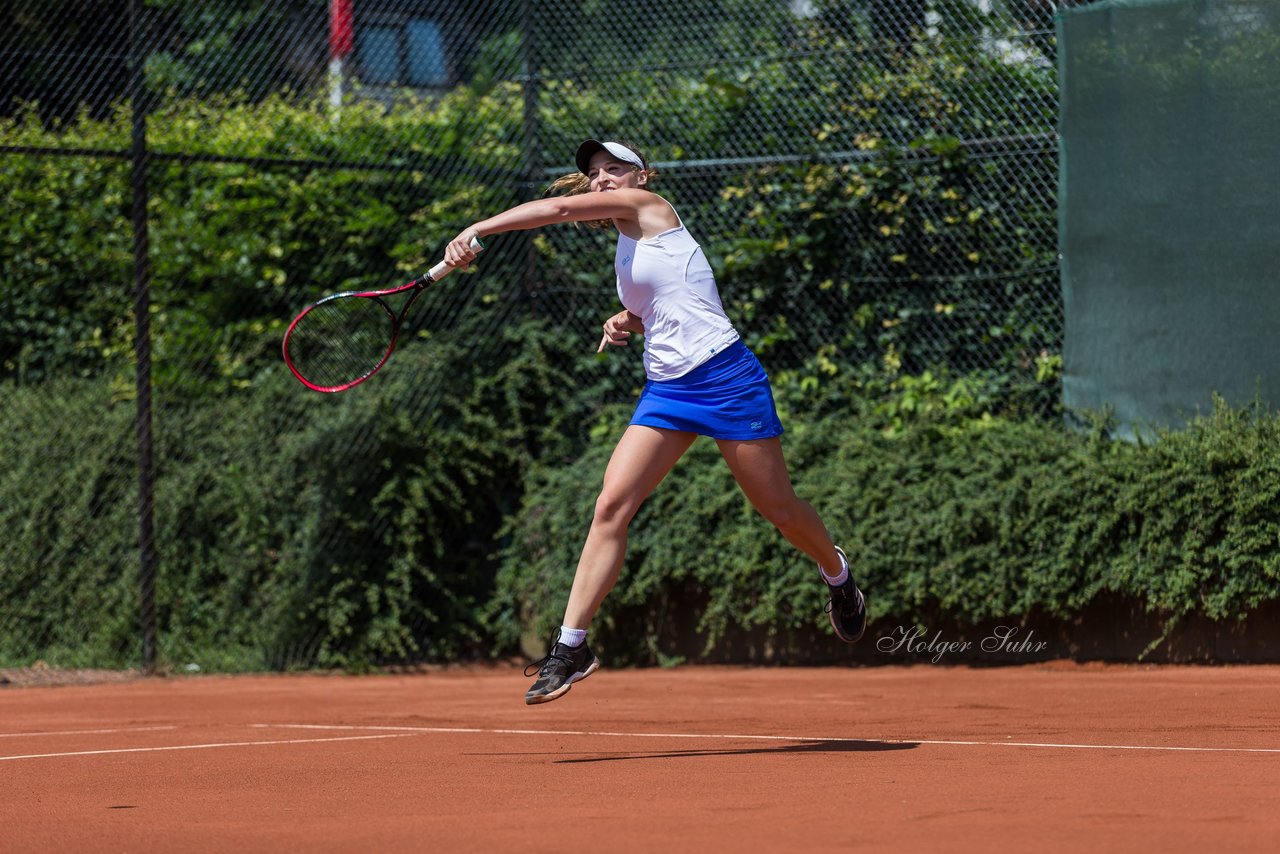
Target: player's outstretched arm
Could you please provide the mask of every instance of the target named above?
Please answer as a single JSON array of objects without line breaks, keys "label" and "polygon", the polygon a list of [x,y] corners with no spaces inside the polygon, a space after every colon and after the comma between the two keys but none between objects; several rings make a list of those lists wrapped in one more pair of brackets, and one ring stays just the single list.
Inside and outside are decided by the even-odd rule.
[{"label": "player's outstretched arm", "polygon": [[649,206],[669,207],[663,199],[652,192],[637,189],[624,188],[606,192],[595,192],[536,200],[519,205],[463,229],[446,247],[444,259],[454,266],[465,266],[476,256],[470,245],[473,238],[483,238],[493,234],[532,229],[563,222],[581,222],[601,220],[639,220],[643,210]]}]

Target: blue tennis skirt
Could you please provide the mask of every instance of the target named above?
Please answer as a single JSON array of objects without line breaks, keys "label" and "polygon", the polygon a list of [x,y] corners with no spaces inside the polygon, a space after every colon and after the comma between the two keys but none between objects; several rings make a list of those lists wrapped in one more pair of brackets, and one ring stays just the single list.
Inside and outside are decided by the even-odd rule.
[{"label": "blue tennis skirt", "polygon": [[696,433],[717,439],[740,440],[773,438],[783,433],[783,428],[777,413],[768,377],[754,353],[740,340],[683,376],[663,381],[650,380],[645,384],[630,424]]}]

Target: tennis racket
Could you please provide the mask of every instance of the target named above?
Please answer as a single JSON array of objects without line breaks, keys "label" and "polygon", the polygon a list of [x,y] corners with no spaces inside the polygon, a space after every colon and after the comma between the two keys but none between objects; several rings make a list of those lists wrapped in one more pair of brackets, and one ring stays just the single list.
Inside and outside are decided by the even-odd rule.
[{"label": "tennis racket", "polygon": [[[403,285],[388,290],[343,292],[328,296],[303,309],[292,321],[285,334],[282,349],[285,362],[295,377],[306,387],[317,392],[331,393],[345,391],[372,377],[390,358],[411,307],[427,285],[439,281],[454,269],[443,261],[426,273]],[[407,295],[399,312],[394,311],[386,299],[399,294]],[[485,249],[477,237],[469,245],[477,253]]]}]

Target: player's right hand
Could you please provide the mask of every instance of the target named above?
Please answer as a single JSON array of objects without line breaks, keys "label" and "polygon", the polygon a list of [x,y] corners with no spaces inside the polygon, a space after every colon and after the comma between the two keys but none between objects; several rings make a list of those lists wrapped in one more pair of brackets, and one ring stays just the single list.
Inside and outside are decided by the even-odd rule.
[{"label": "player's right hand", "polygon": [[476,252],[471,247],[472,239],[478,239],[479,235],[474,227],[468,227],[461,232],[447,244],[445,251],[445,261],[451,266],[465,269],[476,256]]}]

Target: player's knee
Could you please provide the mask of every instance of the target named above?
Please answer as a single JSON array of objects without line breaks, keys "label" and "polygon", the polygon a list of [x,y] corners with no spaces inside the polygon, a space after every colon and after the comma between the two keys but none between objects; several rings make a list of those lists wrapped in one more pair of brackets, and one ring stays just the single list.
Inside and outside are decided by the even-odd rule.
[{"label": "player's knee", "polygon": [[622,494],[615,494],[605,491],[600,494],[596,501],[593,521],[593,525],[608,527],[626,527],[636,512],[637,506],[630,496]]},{"label": "player's knee", "polygon": [[785,532],[798,524],[802,514],[801,502],[794,500],[777,499],[756,507],[762,515],[778,529]]}]

